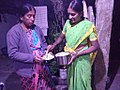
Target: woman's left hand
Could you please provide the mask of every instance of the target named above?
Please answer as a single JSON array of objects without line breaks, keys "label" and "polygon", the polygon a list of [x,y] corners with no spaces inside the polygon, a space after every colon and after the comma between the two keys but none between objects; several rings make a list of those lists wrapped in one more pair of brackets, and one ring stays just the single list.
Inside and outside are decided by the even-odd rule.
[{"label": "woman's left hand", "polygon": [[70,55],[72,56],[69,61],[68,64],[69,65],[76,59],[77,55],[77,54],[78,53],[74,52]]}]

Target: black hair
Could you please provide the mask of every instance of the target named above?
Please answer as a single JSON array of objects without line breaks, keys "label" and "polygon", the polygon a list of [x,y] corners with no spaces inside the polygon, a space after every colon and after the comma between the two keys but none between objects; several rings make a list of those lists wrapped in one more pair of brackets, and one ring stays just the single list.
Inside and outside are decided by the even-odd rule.
[{"label": "black hair", "polygon": [[72,0],[69,5],[70,9],[71,8],[76,12],[81,13],[79,12],[83,11],[83,7],[82,0]]},{"label": "black hair", "polygon": [[34,10],[36,12],[35,8],[33,7],[35,6],[31,6],[33,5],[26,3],[28,4],[23,5],[20,9],[19,16],[22,17],[27,13],[32,10]]}]

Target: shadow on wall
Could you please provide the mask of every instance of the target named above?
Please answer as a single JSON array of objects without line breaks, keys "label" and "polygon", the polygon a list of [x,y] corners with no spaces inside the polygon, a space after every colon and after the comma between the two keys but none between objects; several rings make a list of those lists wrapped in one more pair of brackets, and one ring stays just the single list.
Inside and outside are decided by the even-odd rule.
[{"label": "shadow on wall", "polygon": [[104,60],[102,50],[101,52],[101,48],[100,50],[99,48],[97,56],[93,65],[92,70],[92,86],[93,90],[99,90],[96,86],[98,83],[102,81],[106,73],[106,69]]}]

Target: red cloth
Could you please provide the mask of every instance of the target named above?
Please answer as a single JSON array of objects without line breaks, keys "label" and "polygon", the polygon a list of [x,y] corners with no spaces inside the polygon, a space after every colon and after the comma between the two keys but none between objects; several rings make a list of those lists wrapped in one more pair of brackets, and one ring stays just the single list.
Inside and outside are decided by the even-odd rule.
[{"label": "red cloth", "polygon": [[22,77],[20,76],[21,83],[24,90],[52,90],[49,85],[50,82],[49,81],[48,74],[45,68],[45,67],[44,63],[38,64],[40,63],[36,63],[36,66],[34,68],[33,77],[29,78],[30,77]]}]

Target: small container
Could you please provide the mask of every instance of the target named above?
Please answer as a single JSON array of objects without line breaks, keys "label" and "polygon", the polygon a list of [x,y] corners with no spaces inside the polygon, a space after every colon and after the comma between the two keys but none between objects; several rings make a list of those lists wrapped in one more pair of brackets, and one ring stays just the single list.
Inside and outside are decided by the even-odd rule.
[{"label": "small container", "polygon": [[68,61],[70,58],[70,54],[67,52],[60,52],[55,55],[58,63],[60,65],[67,65]]},{"label": "small container", "polygon": [[67,79],[67,69],[60,69],[60,78],[63,79]]}]

